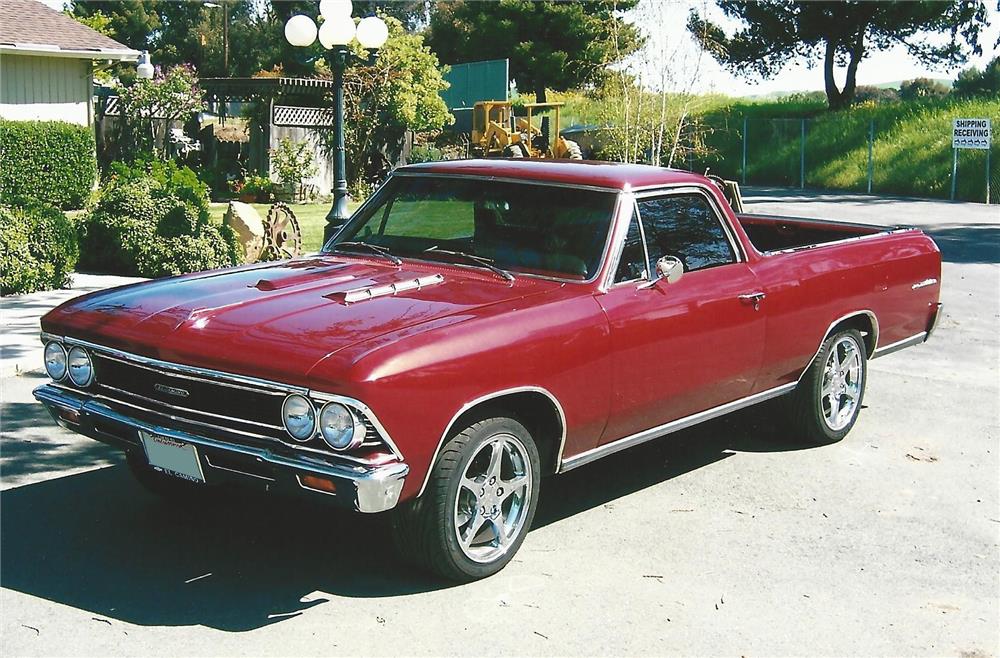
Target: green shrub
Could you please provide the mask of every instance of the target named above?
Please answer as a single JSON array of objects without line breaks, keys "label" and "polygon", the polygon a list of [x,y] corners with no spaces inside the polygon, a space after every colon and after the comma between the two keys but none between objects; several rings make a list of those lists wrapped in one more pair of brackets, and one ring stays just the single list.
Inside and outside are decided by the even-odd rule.
[{"label": "green shrub", "polygon": [[68,286],[79,254],[76,231],[71,221],[59,209],[29,201],[16,206],[0,205],[0,294],[6,295],[26,293],[41,290]]},{"label": "green shrub", "polygon": [[406,161],[411,164],[427,162],[436,162],[445,159],[442,150],[431,145],[425,146],[417,146],[413,147]]},{"label": "green shrub", "polygon": [[32,200],[66,209],[83,207],[91,192],[97,173],[95,142],[92,128],[63,122],[19,121],[0,120],[0,195],[4,200],[16,198]]},{"label": "green shrub", "polygon": [[217,227],[209,222],[208,189],[190,169],[167,162],[152,161],[130,164],[115,163],[110,167],[111,177],[103,184],[99,197],[84,219],[81,228],[81,265],[89,269],[120,274],[154,277],[179,274],[233,265],[243,261],[238,240],[229,226]]}]

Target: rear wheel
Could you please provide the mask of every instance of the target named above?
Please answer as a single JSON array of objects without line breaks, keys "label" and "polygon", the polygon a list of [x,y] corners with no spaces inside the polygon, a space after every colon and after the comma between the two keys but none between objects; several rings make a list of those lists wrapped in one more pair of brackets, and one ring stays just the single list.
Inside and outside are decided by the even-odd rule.
[{"label": "rear wheel", "polygon": [[848,434],[856,421],[862,405],[867,375],[867,361],[863,338],[857,330],[850,329],[836,333],[827,339],[789,400],[791,411],[790,419],[793,430],[806,441],[815,444],[824,444],[838,441]]},{"label": "rear wheel", "polygon": [[419,498],[397,510],[393,516],[393,537],[402,556],[448,579],[466,582],[486,577],[500,571],[513,557],[522,543],[533,519],[538,499],[540,472],[538,451],[527,429],[517,420],[504,417],[491,417],[471,424],[450,439],[443,448],[434,466],[424,494]]}]

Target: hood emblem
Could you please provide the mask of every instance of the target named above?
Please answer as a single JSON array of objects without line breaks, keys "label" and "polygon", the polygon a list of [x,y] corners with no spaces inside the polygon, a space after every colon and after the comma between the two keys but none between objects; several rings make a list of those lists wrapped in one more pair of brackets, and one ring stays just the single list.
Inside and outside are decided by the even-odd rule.
[{"label": "hood emblem", "polygon": [[160,392],[177,397],[183,397],[185,398],[189,396],[189,392],[187,390],[158,383],[154,383],[154,389]]},{"label": "hood emblem", "polygon": [[388,284],[358,288],[335,294],[327,297],[342,296],[343,303],[348,304],[365,301],[379,297],[390,296],[410,290],[417,290],[444,282],[444,278],[440,273],[427,276],[394,282]]}]

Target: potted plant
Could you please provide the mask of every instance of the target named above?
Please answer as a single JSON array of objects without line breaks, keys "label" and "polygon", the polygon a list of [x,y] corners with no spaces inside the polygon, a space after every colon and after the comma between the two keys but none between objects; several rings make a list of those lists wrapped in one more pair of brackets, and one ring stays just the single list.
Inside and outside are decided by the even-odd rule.
[{"label": "potted plant", "polygon": [[266,202],[270,201],[273,188],[273,183],[269,178],[258,175],[251,175],[246,177],[244,181],[235,181],[231,182],[230,186],[232,190],[237,196],[240,201],[248,203],[257,202]]}]

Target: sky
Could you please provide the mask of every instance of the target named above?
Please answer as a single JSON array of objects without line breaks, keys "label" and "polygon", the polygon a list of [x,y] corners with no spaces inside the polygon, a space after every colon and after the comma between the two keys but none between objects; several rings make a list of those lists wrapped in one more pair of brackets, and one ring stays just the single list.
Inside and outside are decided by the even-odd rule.
[{"label": "sky", "polygon": [[[779,92],[823,90],[822,60],[817,59],[811,68],[803,61],[789,64],[775,76],[766,80],[749,80],[735,76],[724,69],[711,57],[702,53],[686,30],[687,15],[692,9],[704,14],[731,34],[738,25],[723,15],[713,2],[706,0],[642,0],[636,11],[635,22],[648,32],[652,53],[647,53],[646,62],[655,62],[658,56],[676,63],[677,74],[665,86],[678,90],[689,85],[692,92],[718,92],[733,96],[764,95]],[[974,65],[981,69],[997,54],[995,46],[1000,35],[1000,13],[998,0],[987,0],[989,26],[979,35],[984,54],[953,70],[927,68],[911,58],[903,47],[872,53],[858,66],[857,81],[859,85],[873,85],[922,77],[953,79],[960,70]],[[835,75],[839,87],[843,84],[846,68],[839,67]],[[653,85],[657,75],[653,72]]]},{"label": "sky", "polygon": [[[775,76],[766,80],[748,80],[736,77],[724,69],[710,57],[700,52],[684,26],[690,9],[708,13],[710,18],[730,31],[733,27],[710,0],[642,0],[633,18],[649,34],[651,54],[644,58],[644,65],[655,62],[646,75],[652,86],[696,92],[718,92],[733,96],[764,95],[779,92],[823,90],[821,61],[817,60],[811,69],[802,61],[790,64]],[[1000,32],[1000,0],[987,0],[989,26],[981,34],[982,56],[971,58],[967,64],[953,70],[927,68],[912,59],[902,47],[874,53],[864,60],[858,69],[857,80],[859,85],[871,85],[923,77],[953,79],[961,69],[974,65],[982,69],[996,54],[996,45]],[[50,7],[61,10],[65,0],[42,0]],[[663,66],[656,66],[657,62],[668,61],[670,71],[664,76]],[[842,67],[837,72],[838,86],[842,85],[845,71]]]}]

